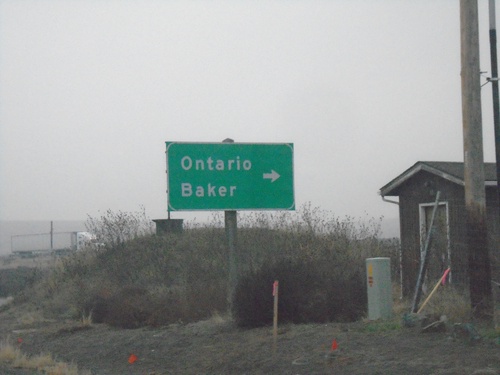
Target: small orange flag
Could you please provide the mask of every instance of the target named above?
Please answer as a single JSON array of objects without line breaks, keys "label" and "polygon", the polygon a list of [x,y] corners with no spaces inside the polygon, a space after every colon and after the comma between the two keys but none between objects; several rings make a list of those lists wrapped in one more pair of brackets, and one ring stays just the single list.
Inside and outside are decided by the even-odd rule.
[{"label": "small orange flag", "polygon": [[331,350],[334,351],[338,349],[338,345],[336,339],[334,339],[332,343]]},{"label": "small orange flag", "polygon": [[131,354],[128,359],[129,364],[132,364],[137,361],[138,357],[134,354]]}]

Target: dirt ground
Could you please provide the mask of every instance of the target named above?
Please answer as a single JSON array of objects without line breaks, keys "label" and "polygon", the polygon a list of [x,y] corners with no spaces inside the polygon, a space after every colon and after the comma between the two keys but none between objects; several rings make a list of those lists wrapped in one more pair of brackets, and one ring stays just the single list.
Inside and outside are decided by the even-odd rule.
[{"label": "dirt ground", "polygon": [[[58,322],[26,317],[17,306],[7,309],[3,307],[0,313],[0,341],[9,340],[17,345],[18,339],[23,340],[20,345],[23,352],[30,354],[50,353],[58,360],[75,364],[93,374],[106,375],[227,374],[289,374],[293,375],[334,374],[452,374],[457,375],[500,374],[500,344],[496,337],[485,337],[472,343],[468,335],[453,335],[451,331],[436,333],[422,333],[416,328],[395,328],[389,324],[368,322],[295,325],[280,327],[275,347],[272,327],[245,330],[236,328],[230,321],[219,317],[192,324],[176,324],[161,328],[119,329],[99,324],[85,325],[72,321]],[[24,370],[0,366],[0,374],[26,375],[34,373]],[[132,354],[138,358],[134,363],[128,363]],[[337,350],[332,350],[333,339],[337,344]]]}]

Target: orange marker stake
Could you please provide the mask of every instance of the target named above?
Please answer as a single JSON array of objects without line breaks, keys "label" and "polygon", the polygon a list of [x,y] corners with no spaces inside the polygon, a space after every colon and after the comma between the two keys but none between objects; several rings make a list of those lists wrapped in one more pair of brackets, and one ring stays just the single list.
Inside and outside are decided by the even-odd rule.
[{"label": "orange marker stake", "polygon": [[131,354],[128,359],[128,363],[131,364],[132,364],[137,361],[138,357],[134,354]]}]

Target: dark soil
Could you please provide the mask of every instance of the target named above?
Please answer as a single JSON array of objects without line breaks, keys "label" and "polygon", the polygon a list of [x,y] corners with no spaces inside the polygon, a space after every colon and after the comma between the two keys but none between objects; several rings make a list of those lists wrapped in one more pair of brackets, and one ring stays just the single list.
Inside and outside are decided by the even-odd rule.
[{"label": "dark soil", "polygon": [[[419,328],[400,328],[395,323],[369,322],[293,325],[280,327],[275,346],[272,327],[243,330],[237,328],[230,322],[217,318],[192,324],[177,324],[159,328],[119,329],[100,324],[84,326],[77,322],[67,321],[41,321],[23,324],[19,307],[14,307],[0,313],[0,339],[17,342],[18,338],[22,339],[21,350],[29,354],[51,353],[57,360],[77,364],[79,368],[98,375],[114,374],[160,375],[173,374],[336,374],[449,374],[457,375],[500,374],[500,346],[492,328],[479,330],[490,334],[479,340],[473,340],[467,334],[453,335],[450,331],[435,333],[421,333]],[[0,366],[0,374],[26,375],[34,372]],[[131,353],[138,359],[130,365],[129,360]],[[333,339],[338,344],[337,349],[332,351]]]}]

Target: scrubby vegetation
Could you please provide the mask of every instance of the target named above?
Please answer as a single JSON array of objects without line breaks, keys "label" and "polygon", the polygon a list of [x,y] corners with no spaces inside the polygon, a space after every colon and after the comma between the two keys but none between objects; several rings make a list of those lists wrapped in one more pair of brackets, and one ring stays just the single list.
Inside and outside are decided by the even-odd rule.
[{"label": "scrubby vegetation", "polygon": [[[155,236],[144,212],[128,214],[108,212],[99,219],[88,218],[90,228],[104,245],[86,250],[60,259],[48,275],[17,297],[17,301],[31,302],[45,314],[78,318],[91,316],[93,321],[129,328],[147,325],[155,326],[178,322],[192,322],[225,312],[228,308],[228,253],[223,225],[223,214],[214,215],[209,224],[186,223],[184,232]],[[338,218],[329,213],[307,205],[296,212],[265,212],[241,214],[238,218],[237,245],[240,269],[240,279],[234,298],[233,313],[239,326],[260,326],[272,322],[272,284],[275,279],[280,281],[280,322],[354,321],[366,313],[365,258],[377,256],[391,257],[394,270],[393,279],[398,279],[398,240],[384,240],[380,238],[380,219]]]},{"label": "scrubby vegetation", "polygon": [[29,356],[22,352],[19,345],[15,346],[7,340],[0,342],[0,364],[6,364],[18,369],[22,369],[36,371],[36,373],[51,375],[90,375],[90,371],[79,371],[77,366],[73,364],[69,364],[55,360],[50,353],[42,354],[34,356]]},{"label": "scrubby vegetation", "polygon": [[0,298],[4,298],[12,295],[19,291],[31,286],[43,278],[45,272],[42,268],[22,267],[18,267],[16,268],[0,269]]}]

